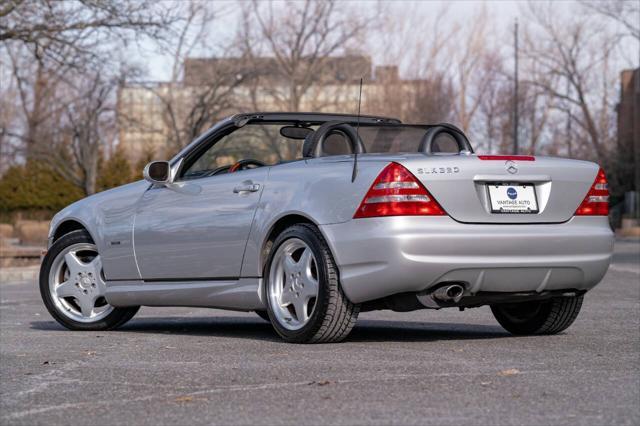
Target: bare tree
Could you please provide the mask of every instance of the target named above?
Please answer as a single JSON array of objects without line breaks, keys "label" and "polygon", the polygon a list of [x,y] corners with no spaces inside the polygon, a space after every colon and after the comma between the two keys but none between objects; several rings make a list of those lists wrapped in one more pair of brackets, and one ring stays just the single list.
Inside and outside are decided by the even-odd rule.
[{"label": "bare tree", "polygon": [[405,115],[401,117],[404,121],[419,123],[436,123],[450,121],[452,117],[452,113],[454,106],[454,89],[450,77],[444,74],[431,74],[429,77],[408,82],[411,88],[404,101],[407,106]]},{"label": "bare tree", "polygon": [[477,119],[478,123],[477,127],[480,133],[480,143],[476,145],[476,150],[483,150],[489,153],[496,151],[504,151],[502,130],[505,125],[505,121],[511,122],[511,106],[513,97],[510,78],[506,75],[501,57],[491,56],[483,59],[482,66],[481,72],[487,76],[485,83],[485,90],[480,102]]},{"label": "bare tree", "polygon": [[101,59],[100,53],[104,52],[104,47],[112,47],[114,40],[125,41],[145,35],[156,38],[162,36],[164,29],[176,19],[169,7],[162,7],[148,0],[135,1],[115,0],[105,2],[98,0],[72,0],[68,1],[44,0],[9,0],[0,7],[0,43],[16,42],[24,44],[36,58],[50,60],[64,66],[85,66],[88,60],[97,61]]},{"label": "bare tree", "polygon": [[71,101],[61,94],[61,88],[66,84],[73,84],[68,78],[68,74],[58,67],[50,67],[43,61],[34,61],[21,45],[3,46],[4,59],[11,72],[8,83],[15,87],[12,97],[4,99],[6,103],[11,105],[18,110],[19,114],[11,122],[3,123],[3,131],[12,141],[16,154],[31,157],[45,154],[48,146],[46,139],[56,132],[55,127],[64,108],[65,102]]},{"label": "bare tree", "polygon": [[0,175],[2,175],[7,168],[16,161],[19,155],[20,141],[14,134],[13,130],[20,121],[21,111],[19,100],[19,92],[18,81],[14,78],[14,68],[10,57],[3,55],[0,58]]},{"label": "bare tree", "polygon": [[581,19],[572,19],[568,22],[558,20],[550,8],[531,3],[530,8],[531,16],[537,26],[526,30],[523,55],[530,65],[529,75],[525,82],[543,91],[549,99],[553,108],[562,111],[571,111],[571,117],[577,129],[581,130],[582,141],[589,144],[597,159],[607,159],[607,151],[614,134],[614,111],[612,91],[615,79],[609,68],[612,53],[618,39],[595,20]]},{"label": "bare tree", "polygon": [[448,71],[450,64],[450,57],[447,53],[451,42],[460,29],[456,24],[442,26],[439,22],[449,21],[448,6],[444,5],[434,13],[430,10],[400,7],[390,2],[380,2],[374,12],[376,21],[376,37],[367,37],[369,51],[377,52],[376,59],[386,65],[376,68],[376,74],[370,87],[365,87],[363,99],[366,112],[389,116],[398,117],[407,122],[437,122],[451,120],[453,105],[453,91],[452,78]]},{"label": "bare tree", "polygon": [[3,148],[10,147],[14,161],[19,158],[50,159],[51,149],[59,144],[53,142],[65,138],[62,124],[68,117],[69,106],[79,101],[80,92],[76,89],[82,85],[84,75],[100,75],[107,79],[118,68],[117,59],[113,52],[143,37],[160,37],[166,26],[176,19],[170,8],[147,1],[129,2],[118,0],[107,3],[95,0],[73,0],[64,2],[49,0],[36,0],[30,1],[10,0],[0,5],[0,60],[11,72],[9,77],[2,76],[3,82],[13,89],[10,93],[11,98],[3,98],[3,104],[13,105],[18,113],[13,115],[11,120],[0,122]]},{"label": "bare tree", "polygon": [[108,80],[98,73],[79,84],[73,97],[78,100],[67,105],[64,112],[64,124],[62,128],[61,137],[56,147],[51,152],[50,163],[58,173],[90,195],[96,191],[96,184],[99,162],[108,138],[116,137],[112,130],[115,128],[114,93],[117,83],[114,79]]},{"label": "bare tree", "polygon": [[620,36],[630,36],[640,41],[640,3],[636,1],[620,0],[597,1],[593,0],[581,0],[581,4],[588,10],[599,15],[610,19],[620,24],[624,29]]},{"label": "bare tree", "polygon": [[453,55],[453,66],[455,70],[456,94],[455,110],[456,114],[455,121],[466,132],[470,131],[472,123],[484,96],[491,74],[481,72],[483,61],[487,58],[496,58],[498,53],[491,51],[488,29],[492,25],[485,5],[475,13],[470,25],[464,32],[460,32]]},{"label": "bare tree", "polygon": [[364,72],[370,72],[370,63],[354,58],[353,67],[346,75],[342,74],[331,57],[341,53],[346,53],[351,44],[362,36],[371,18],[348,13],[345,7],[332,0],[294,2],[290,1],[278,7],[273,2],[263,3],[255,0],[243,9],[242,22],[239,38],[245,56],[255,69],[260,69],[264,72],[254,82],[254,88],[261,87],[260,94],[254,94],[254,100],[267,96],[275,108],[296,111],[301,109],[305,97],[313,86],[319,85],[340,84],[359,80]]},{"label": "bare tree", "polygon": [[[175,44],[169,48],[173,60],[171,78],[167,84],[146,86],[161,105],[161,117],[164,127],[163,132],[166,137],[166,155],[176,152],[194,139],[224,115],[237,108],[236,90],[251,77],[253,71],[244,65],[241,58],[220,57],[216,58],[190,58],[197,47],[212,48],[205,43],[207,33],[213,28],[213,24],[224,11],[214,7],[213,3],[193,1],[184,5],[181,11],[181,19],[171,28],[175,38]],[[222,46],[218,51],[227,52],[233,51],[230,46]],[[144,126],[145,122],[137,125]]]}]

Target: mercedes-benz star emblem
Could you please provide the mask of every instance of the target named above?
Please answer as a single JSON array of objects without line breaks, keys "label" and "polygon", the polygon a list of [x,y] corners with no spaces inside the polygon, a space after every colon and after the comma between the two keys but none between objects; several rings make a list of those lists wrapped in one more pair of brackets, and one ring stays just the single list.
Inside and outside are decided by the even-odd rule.
[{"label": "mercedes-benz star emblem", "polygon": [[519,171],[518,170],[516,163],[510,160],[505,162],[505,166],[507,171],[511,174],[515,174]]}]

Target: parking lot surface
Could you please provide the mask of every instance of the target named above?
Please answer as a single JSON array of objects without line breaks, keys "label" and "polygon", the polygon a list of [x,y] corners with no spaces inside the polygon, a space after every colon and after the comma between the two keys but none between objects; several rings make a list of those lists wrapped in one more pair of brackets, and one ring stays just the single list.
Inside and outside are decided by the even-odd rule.
[{"label": "parking lot surface", "polygon": [[617,241],[613,264],[602,283],[586,296],[582,311],[575,324],[560,336],[512,337],[500,328],[487,307],[468,310],[419,311],[408,313],[379,312],[363,313],[347,342],[327,345],[290,345],[280,340],[268,324],[253,314],[189,308],[145,308],[121,330],[109,332],[68,332],[51,319],[41,302],[35,281],[0,283],[0,421],[1,425],[26,424],[151,424],[452,424],[565,424],[569,425],[640,424],[640,244],[637,240]]}]

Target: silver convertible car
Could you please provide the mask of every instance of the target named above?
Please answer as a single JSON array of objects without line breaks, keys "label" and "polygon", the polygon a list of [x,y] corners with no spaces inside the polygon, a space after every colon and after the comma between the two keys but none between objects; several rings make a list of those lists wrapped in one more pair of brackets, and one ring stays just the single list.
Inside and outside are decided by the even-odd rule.
[{"label": "silver convertible car", "polygon": [[114,329],[131,319],[141,306],[188,306],[253,311],[272,324],[276,332],[289,342],[336,342],[346,338],[361,311],[388,309],[399,311],[453,307],[462,309],[489,305],[498,322],[513,334],[553,334],[567,329],[579,313],[585,293],[603,279],[612,255],[613,236],[608,223],[608,185],[603,171],[595,163],[556,158],[475,154],[466,136],[452,124],[409,125],[392,118],[308,113],[252,113],[232,116],[215,125],[169,161],[153,161],[145,167],[142,180],[77,201],[54,216],[51,225],[48,250],[40,271],[40,295],[53,318],[73,331]]}]

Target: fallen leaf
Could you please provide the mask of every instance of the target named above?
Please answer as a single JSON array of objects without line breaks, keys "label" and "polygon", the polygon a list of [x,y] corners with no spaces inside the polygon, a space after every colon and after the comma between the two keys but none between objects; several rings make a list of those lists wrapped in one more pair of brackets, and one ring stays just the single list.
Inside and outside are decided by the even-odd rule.
[{"label": "fallen leaf", "polygon": [[44,365],[48,365],[51,363],[49,361],[45,361],[41,364]]},{"label": "fallen leaf", "polygon": [[181,396],[183,397],[178,397],[173,401],[181,403],[187,402],[191,402],[195,399],[191,396]]},{"label": "fallen leaf", "polygon": [[94,351],[88,351],[84,354],[91,356],[96,355],[96,352]]},{"label": "fallen leaf", "polygon": [[324,380],[320,381],[312,381],[306,384],[308,385],[312,385],[323,386],[327,385],[331,383],[329,380]]},{"label": "fallen leaf", "polygon": [[513,368],[512,369],[508,369],[500,371],[498,374],[500,376],[504,377],[516,375],[520,373],[521,372],[517,369]]}]

